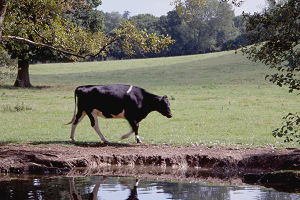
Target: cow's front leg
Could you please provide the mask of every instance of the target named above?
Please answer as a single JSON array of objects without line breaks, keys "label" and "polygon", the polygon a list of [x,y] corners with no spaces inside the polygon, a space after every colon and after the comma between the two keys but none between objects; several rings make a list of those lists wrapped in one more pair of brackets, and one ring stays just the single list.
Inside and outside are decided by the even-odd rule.
[{"label": "cow's front leg", "polygon": [[87,113],[89,118],[90,118],[91,124],[91,125],[97,133],[102,141],[105,143],[109,143],[108,142],[104,136],[101,132],[99,128],[97,116],[97,112],[92,111],[94,112],[90,113]]},{"label": "cow's front leg", "polygon": [[131,121],[131,119],[129,122],[131,126],[133,131],[135,134],[135,138],[137,142],[138,143],[142,143],[141,139],[139,138],[138,131],[139,127],[139,123],[134,120]]},{"label": "cow's front leg", "polygon": [[75,120],[72,124],[71,133],[70,137],[73,143],[74,141],[75,143],[75,130],[79,122],[83,119],[86,114],[84,111],[78,111],[76,115],[76,119]]}]

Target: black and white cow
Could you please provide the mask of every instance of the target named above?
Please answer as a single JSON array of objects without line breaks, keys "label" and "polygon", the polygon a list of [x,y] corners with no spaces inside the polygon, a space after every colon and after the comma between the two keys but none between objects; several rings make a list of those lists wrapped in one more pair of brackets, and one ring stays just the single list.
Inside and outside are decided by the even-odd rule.
[{"label": "black and white cow", "polygon": [[[73,118],[68,124],[72,124],[71,133],[70,137],[74,143],[75,139],[75,128],[85,115],[88,115],[92,126],[104,143],[108,142],[99,129],[97,116],[105,118],[125,118],[129,123],[132,129],[128,133],[122,136],[122,139],[128,138],[134,131],[137,143],[142,143],[138,135],[139,122],[145,118],[151,111],[157,111],[168,118],[172,117],[170,106],[167,96],[162,97],[151,93],[141,88],[135,86],[118,84],[114,85],[92,85],[80,86],[76,88],[74,93],[75,103],[75,108]],[[78,110],[76,115],[76,96],[78,100],[77,105]]]}]

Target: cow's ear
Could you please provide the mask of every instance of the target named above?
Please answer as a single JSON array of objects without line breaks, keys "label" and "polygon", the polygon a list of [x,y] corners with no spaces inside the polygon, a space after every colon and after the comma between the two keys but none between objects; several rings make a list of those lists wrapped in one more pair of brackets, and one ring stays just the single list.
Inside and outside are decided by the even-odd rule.
[{"label": "cow's ear", "polygon": [[163,99],[167,99],[168,98],[166,94],[165,96],[164,94]]}]

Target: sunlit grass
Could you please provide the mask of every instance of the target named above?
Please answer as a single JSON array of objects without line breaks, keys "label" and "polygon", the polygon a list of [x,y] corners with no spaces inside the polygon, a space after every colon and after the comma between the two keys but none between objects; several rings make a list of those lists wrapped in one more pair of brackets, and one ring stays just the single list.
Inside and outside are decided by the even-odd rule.
[{"label": "sunlit grass", "polygon": [[[74,107],[74,96],[73,91],[77,85],[94,84],[107,84],[120,83],[138,85],[157,95],[169,95],[174,118],[168,119],[155,112],[150,114],[140,125],[140,136],[145,143],[156,144],[189,145],[203,144],[208,145],[275,146],[297,146],[297,144],[285,144],[272,136],[272,130],[281,125],[281,117],[292,111],[299,111],[298,95],[289,94],[285,88],[279,88],[265,81],[264,77],[267,72],[267,67],[258,63],[252,63],[241,55],[237,55],[232,52],[222,52],[212,54],[176,57],[117,61],[31,65],[30,69],[31,81],[34,86],[52,86],[41,89],[12,89],[8,86],[14,82],[6,82],[4,87],[0,87],[0,142],[15,142],[19,143],[38,142],[56,142],[69,141],[70,127],[62,125],[72,118]],[[100,118],[99,123],[103,134],[112,142],[135,143],[134,137],[121,141],[120,137],[129,131],[129,126],[125,120]],[[90,126],[87,116],[78,126],[76,130],[76,137],[77,141],[96,142],[101,140]],[[4,108],[14,108],[19,106],[21,110],[8,109]]]}]

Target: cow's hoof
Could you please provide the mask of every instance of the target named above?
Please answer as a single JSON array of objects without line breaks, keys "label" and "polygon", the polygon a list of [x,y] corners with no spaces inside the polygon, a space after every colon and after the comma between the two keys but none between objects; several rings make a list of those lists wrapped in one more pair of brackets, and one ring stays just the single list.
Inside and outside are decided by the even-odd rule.
[{"label": "cow's hoof", "polygon": [[108,145],[109,143],[107,140],[102,142],[104,143],[102,144],[104,144]]},{"label": "cow's hoof", "polygon": [[141,144],[142,142],[139,136],[137,134],[135,137],[137,143]]}]

